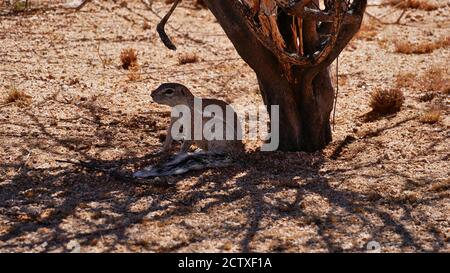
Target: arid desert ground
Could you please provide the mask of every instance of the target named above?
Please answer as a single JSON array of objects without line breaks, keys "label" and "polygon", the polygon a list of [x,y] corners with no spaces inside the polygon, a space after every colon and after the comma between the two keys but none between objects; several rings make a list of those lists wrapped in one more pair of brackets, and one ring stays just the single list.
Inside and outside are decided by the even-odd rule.
[{"label": "arid desert ground", "polygon": [[[438,7],[408,8],[400,23],[395,22],[404,9],[386,5],[369,5],[361,30],[339,57],[339,89],[332,143],[321,152],[260,152],[257,144],[247,143],[245,155],[231,166],[194,172],[164,179],[132,180],[103,169],[114,169],[126,174],[158,161],[156,151],[160,148],[169,119],[169,108],[151,102],[150,92],[162,82],[181,82],[199,96],[216,98],[244,106],[262,102],[254,72],[243,62],[211,13],[193,0],[183,1],[170,20],[167,31],[177,45],[178,51],[170,51],[162,44],[155,29],[159,19],[171,8],[167,2],[155,0],[150,11],[142,1],[103,1],[95,0],[76,12],[45,1],[32,1],[29,11],[1,2],[0,35],[0,252],[335,252],[362,252],[370,241],[379,242],[383,252],[450,252],[449,105],[450,1],[439,0]],[[404,94],[405,100],[398,113],[380,116],[370,115],[370,94],[396,89]],[[131,69],[124,69],[120,56],[126,49],[134,49],[138,57]],[[89,162],[98,168],[87,168],[67,161]]]}]

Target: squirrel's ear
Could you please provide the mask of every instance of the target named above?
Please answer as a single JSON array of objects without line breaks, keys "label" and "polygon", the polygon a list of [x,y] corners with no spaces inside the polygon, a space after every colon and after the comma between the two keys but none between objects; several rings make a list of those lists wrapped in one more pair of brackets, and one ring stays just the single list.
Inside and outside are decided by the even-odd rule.
[{"label": "squirrel's ear", "polygon": [[183,87],[182,86],[181,91],[182,95],[185,96],[186,96],[185,88]]}]

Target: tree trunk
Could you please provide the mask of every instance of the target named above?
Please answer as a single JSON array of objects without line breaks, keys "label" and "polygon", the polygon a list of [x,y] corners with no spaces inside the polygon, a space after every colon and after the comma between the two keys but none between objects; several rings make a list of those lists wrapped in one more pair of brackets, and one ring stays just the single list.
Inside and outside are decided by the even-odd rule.
[{"label": "tree trunk", "polygon": [[[241,57],[256,73],[264,102],[270,110],[270,105],[279,105],[280,113],[279,123],[280,133],[279,150],[288,151],[306,151],[310,152],[322,149],[332,140],[330,125],[330,115],[333,105],[334,93],[328,68],[332,62],[336,58],[360,27],[361,21],[357,18],[356,23],[345,26],[337,35],[337,41],[330,54],[319,64],[309,67],[287,63],[282,61],[259,40],[253,29],[249,26],[237,0],[204,0],[207,6],[215,16]],[[302,30],[302,39],[304,54],[312,56],[319,46],[318,24],[313,18],[303,19]],[[355,6],[361,18],[366,6],[366,0],[357,0]],[[277,20],[281,31],[285,31],[291,25],[283,25],[283,20]],[[350,14],[356,14],[353,10]]]},{"label": "tree trunk", "polygon": [[329,119],[333,104],[334,93],[330,78],[328,69],[324,69],[313,79],[309,81],[307,71],[298,71],[295,76],[301,81],[296,84],[290,84],[287,80],[277,76],[282,71],[275,71],[273,77],[267,78],[258,77],[259,84],[264,103],[268,106],[269,114],[270,112],[270,105],[280,105],[279,125],[280,131],[280,141],[279,150],[288,151],[305,151],[312,152],[324,148],[332,139]]}]

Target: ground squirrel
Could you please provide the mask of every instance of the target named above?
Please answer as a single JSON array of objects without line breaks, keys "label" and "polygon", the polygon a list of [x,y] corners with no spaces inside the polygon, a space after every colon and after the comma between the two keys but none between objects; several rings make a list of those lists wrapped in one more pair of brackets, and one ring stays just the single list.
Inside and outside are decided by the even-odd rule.
[{"label": "ground squirrel", "polygon": [[[203,150],[214,153],[224,153],[234,155],[238,154],[244,151],[244,146],[241,139],[241,124],[235,112],[231,106],[225,102],[217,99],[207,99],[195,97],[184,85],[176,83],[164,83],[151,93],[152,100],[159,104],[171,106],[172,110],[176,107],[183,106],[187,106],[190,115],[191,127],[190,137],[184,137],[180,152],[185,154],[193,144]],[[231,123],[229,119],[224,118],[220,120],[223,130],[223,136],[226,137],[226,131],[233,136],[231,137],[216,139],[207,138],[203,133],[204,126],[211,120],[211,117],[205,117],[205,110],[208,106],[219,107],[223,114],[223,118],[230,114],[233,118]],[[166,156],[170,149],[174,139],[172,133],[172,128],[174,124],[179,118],[172,117],[161,152]],[[201,130],[200,140],[194,137],[194,127],[198,124],[194,124],[195,120],[195,110],[199,113]],[[201,107],[198,107],[197,101],[201,101]],[[213,118],[217,114],[213,111],[214,113]]]}]

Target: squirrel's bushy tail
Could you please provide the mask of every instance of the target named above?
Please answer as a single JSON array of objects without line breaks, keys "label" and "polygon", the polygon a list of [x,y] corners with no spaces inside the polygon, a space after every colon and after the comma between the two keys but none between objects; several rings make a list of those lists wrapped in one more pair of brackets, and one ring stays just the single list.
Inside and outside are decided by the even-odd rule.
[{"label": "squirrel's bushy tail", "polygon": [[204,151],[197,151],[192,153],[183,153],[177,154],[171,157],[165,162],[157,166],[149,166],[139,171],[135,172],[133,176],[136,178],[145,178],[177,175],[184,174],[191,171],[195,170],[199,170],[213,168],[224,167],[228,166],[232,163],[232,159],[225,154],[215,153]]}]

